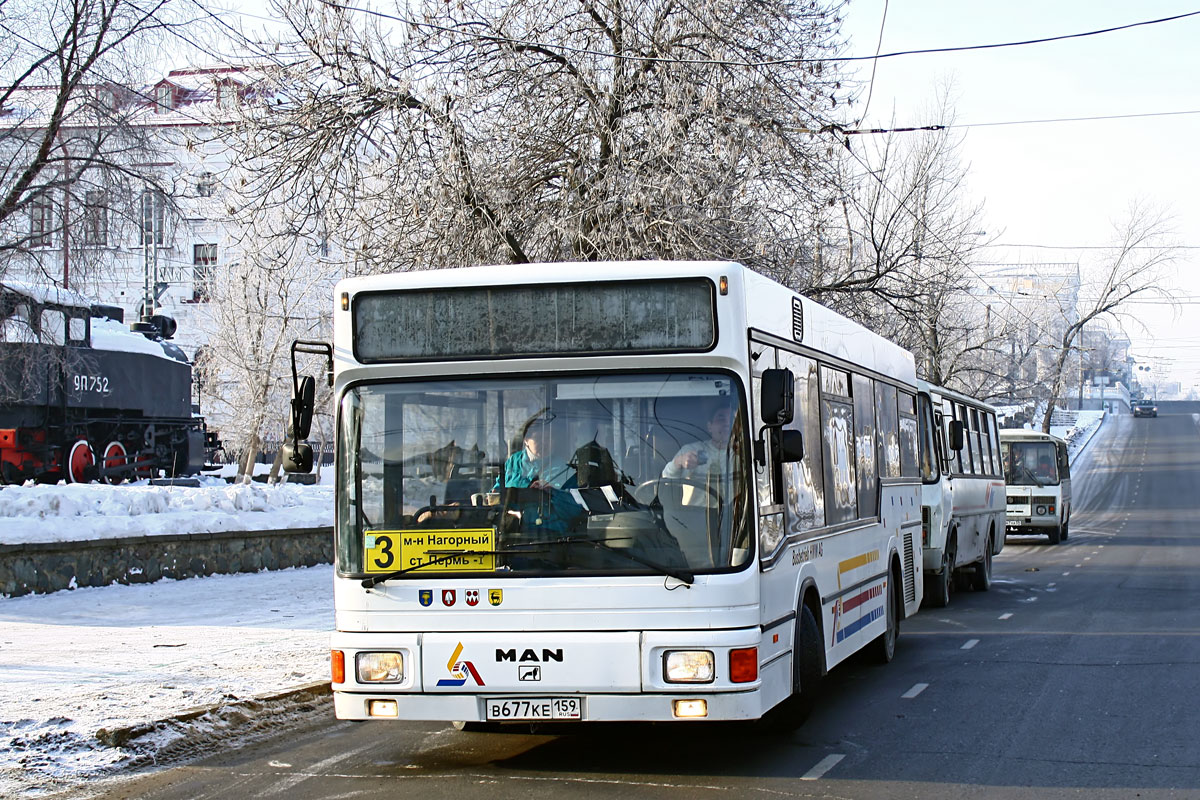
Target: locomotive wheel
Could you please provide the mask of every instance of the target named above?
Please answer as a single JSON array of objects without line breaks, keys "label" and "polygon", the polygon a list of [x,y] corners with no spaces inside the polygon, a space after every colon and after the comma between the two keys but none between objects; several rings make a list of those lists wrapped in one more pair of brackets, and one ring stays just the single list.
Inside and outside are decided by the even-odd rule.
[{"label": "locomotive wheel", "polygon": [[154,469],[155,460],[152,455],[145,454],[135,457],[133,462],[138,465],[134,473],[136,478],[140,480],[152,479],[155,475],[155,467]]},{"label": "locomotive wheel", "polygon": [[90,477],[86,474],[95,463],[94,452],[86,439],[80,439],[73,444],[69,452],[66,467],[66,478],[69,483],[78,483],[85,482]]},{"label": "locomotive wheel", "polygon": [[[125,465],[127,461],[127,452],[123,444],[118,441],[111,441],[105,448],[103,452],[103,464],[104,468],[109,469]],[[120,483],[125,479],[123,474],[109,475],[104,478],[105,482],[112,484],[116,484]]]}]

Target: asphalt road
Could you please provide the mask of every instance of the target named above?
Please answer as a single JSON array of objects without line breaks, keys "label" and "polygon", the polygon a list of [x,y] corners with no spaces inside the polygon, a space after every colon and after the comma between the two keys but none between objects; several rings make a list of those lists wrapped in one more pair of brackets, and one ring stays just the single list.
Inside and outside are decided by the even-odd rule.
[{"label": "asphalt road", "polygon": [[605,798],[911,798],[1200,797],[1200,429],[1189,413],[1148,419],[1110,419],[1075,466],[1076,502],[1069,541],[1056,546],[1034,537],[1012,537],[995,563],[995,583],[989,593],[958,592],[947,609],[925,610],[904,624],[896,661],[884,667],[857,661],[835,669],[826,681],[827,695],[809,721],[792,735],[766,734],[742,726],[628,727],[570,735],[466,734],[439,724],[338,723],[324,707],[277,739],[123,782],[101,796],[112,798],[417,798],[433,800],[584,797]]}]

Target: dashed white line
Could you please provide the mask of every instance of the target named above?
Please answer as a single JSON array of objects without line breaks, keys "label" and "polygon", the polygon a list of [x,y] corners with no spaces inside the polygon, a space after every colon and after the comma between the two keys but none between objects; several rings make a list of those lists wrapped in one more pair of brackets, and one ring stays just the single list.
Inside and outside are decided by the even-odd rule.
[{"label": "dashed white line", "polygon": [[974,648],[980,641],[977,639],[971,639],[964,643],[960,649],[967,650]]},{"label": "dashed white line", "polygon": [[1000,621],[1001,620],[1005,620],[1010,618],[1014,615],[1010,612],[1007,612],[999,616]]},{"label": "dashed white line", "polygon": [[1063,576],[1069,576],[1071,573],[1068,571],[1062,573]]},{"label": "dashed white line", "polygon": [[842,760],[845,758],[845,754],[831,754],[823,759],[799,779],[804,780],[816,780],[820,778]]},{"label": "dashed white line", "polygon": [[917,683],[912,688],[902,695],[902,699],[912,699],[916,697],[930,685],[926,683]]}]

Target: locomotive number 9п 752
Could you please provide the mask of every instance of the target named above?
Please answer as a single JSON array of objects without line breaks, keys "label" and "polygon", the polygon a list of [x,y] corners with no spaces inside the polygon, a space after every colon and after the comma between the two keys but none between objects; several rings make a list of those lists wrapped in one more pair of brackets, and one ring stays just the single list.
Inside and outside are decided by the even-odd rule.
[{"label": "locomotive number 9\u043f 752", "polygon": [[172,476],[194,474],[203,467],[206,439],[205,421],[194,413],[191,398],[192,367],[182,350],[169,340],[176,328],[173,319],[159,316],[125,327],[121,308],[93,304],[74,292],[4,281],[0,286],[0,483],[18,483],[26,480],[79,482],[98,479],[110,482],[155,476],[162,472]]}]

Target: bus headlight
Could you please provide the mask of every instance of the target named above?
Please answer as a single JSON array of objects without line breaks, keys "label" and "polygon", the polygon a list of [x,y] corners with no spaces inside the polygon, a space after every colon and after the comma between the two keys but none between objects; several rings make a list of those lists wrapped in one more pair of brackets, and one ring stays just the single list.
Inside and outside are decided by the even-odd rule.
[{"label": "bus headlight", "polygon": [[715,676],[715,660],[712,652],[705,650],[695,651],[668,651],[664,656],[664,680],[671,683],[708,683],[713,681]]},{"label": "bus headlight", "polygon": [[1044,515],[1048,514],[1046,505],[1039,505],[1035,507],[1035,513],[1038,515]]},{"label": "bus headlight", "polygon": [[356,672],[359,683],[392,683],[404,681],[404,661],[403,654],[398,652],[364,652],[356,654]]}]

